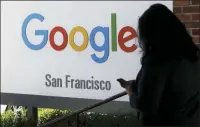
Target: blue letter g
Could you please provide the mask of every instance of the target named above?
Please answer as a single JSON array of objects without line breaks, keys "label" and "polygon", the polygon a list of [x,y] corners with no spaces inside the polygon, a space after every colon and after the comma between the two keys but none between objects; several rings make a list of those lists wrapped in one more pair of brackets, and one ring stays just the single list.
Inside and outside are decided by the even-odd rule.
[{"label": "blue letter g", "polygon": [[43,36],[43,40],[40,44],[36,45],[32,44],[28,39],[26,33],[26,29],[29,22],[33,19],[37,19],[41,21],[41,23],[44,19],[45,18],[41,15],[36,13],[34,13],[30,15],[24,20],[22,27],[22,37],[26,46],[33,50],[39,50],[43,48],[46,44],[48,40],[48,30],[35,30],[35,35],[40,35],[40,36],[42,35]]}]

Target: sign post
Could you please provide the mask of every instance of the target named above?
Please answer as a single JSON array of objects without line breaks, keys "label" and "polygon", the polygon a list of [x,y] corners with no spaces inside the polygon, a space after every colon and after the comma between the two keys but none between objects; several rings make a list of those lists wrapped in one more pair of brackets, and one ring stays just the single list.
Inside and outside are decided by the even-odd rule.
[{"label": "sign post", "polygon": [[32,126],[31,124],[31,127],[37,127],[38,119],[38,108],[36,107],[27,107],[28,113],[28,118],[31,122]]}]

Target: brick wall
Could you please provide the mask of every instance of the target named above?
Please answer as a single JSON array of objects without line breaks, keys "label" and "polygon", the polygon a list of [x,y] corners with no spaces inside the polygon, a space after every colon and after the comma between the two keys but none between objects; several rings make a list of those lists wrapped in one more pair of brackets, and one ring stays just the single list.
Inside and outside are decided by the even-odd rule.
[{"label": "brick wall", "polygon": [[173,5],[174,5],[173,10],[174,12],[177,16],[185,25],[192,36],[195,43],[196,43],[200,44],[200,0],[174,0]]}]

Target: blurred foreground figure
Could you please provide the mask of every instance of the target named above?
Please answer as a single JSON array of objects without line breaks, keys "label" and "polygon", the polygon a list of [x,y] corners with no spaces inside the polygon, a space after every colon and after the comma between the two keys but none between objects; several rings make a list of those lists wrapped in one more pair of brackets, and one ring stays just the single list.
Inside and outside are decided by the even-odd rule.
[{"label": "blurred foreground figure", "polygon": [[187,31],[184,25],[166,6],[159,4],[154,4],[147,10],[144,13],[140,18],[138,23],[138,34],[139,44],[142,50],[143,55],[141,61],[142,67],[136,79],[129,86],[125,87],[130,98],[130,103],[132,107],[138,109],[143,125],[148,126],[200,126],[200,52],[193,42],[191,37]]}]

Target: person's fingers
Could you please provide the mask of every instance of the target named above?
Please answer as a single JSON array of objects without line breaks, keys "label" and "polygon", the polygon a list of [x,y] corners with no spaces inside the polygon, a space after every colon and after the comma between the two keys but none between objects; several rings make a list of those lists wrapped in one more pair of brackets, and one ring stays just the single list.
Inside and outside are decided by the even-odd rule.
[{"label": "person's fingers", "polygon": [[132,94],[132,91],[128,89],[126,91],[129,96]]}]

